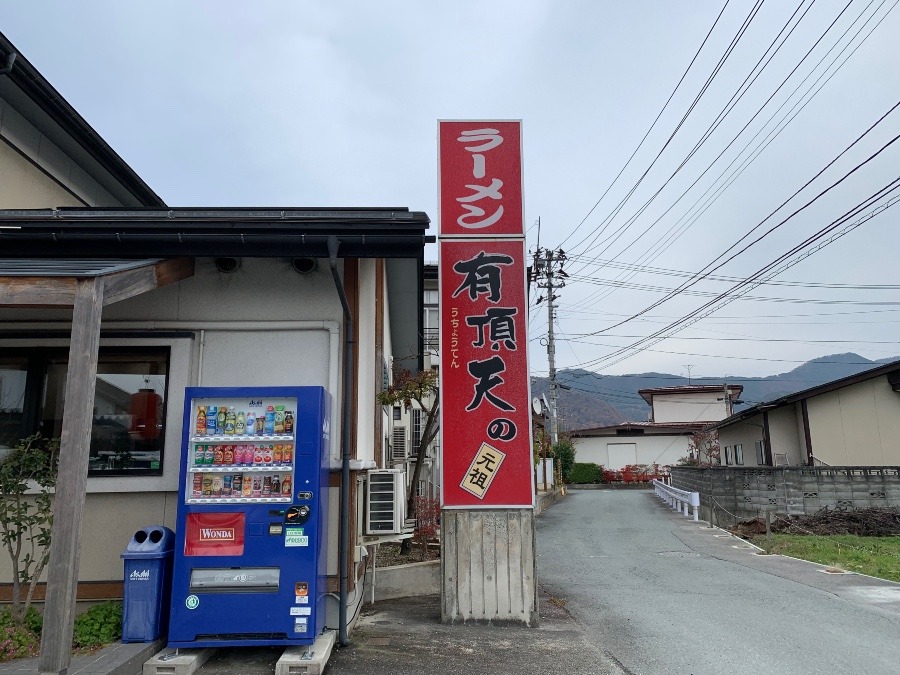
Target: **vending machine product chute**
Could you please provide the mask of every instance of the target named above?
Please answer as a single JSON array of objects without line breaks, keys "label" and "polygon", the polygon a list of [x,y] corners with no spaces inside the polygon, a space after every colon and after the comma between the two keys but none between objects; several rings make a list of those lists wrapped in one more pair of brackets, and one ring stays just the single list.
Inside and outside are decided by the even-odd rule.
[{"label": "vending machine product chute", "polygon": [[325,560],[327,545],[327,453],[330,422],[330,395],[321,387],[186,388],[171,609],[168,642],[170,647],[311,645],[324,628]]}]

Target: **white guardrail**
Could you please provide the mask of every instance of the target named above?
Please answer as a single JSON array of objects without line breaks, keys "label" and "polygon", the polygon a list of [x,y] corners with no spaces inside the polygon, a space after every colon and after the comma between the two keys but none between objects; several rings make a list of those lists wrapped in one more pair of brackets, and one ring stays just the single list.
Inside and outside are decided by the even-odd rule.
[{"label": "white guardrail", "polygon": [[659,498],[667,502],[673,509],[683,511],[684,516],[689,516],[688,507],[691,507],[694,522],[699,520],[699,509],[700,501],[698,492],[691,492],[674,488],[654,478],[653,483],[656,494]]}]

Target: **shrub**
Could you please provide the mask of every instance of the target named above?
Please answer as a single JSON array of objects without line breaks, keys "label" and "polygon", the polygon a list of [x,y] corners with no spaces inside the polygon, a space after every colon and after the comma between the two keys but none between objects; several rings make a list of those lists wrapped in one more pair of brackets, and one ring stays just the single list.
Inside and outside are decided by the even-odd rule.
[{"label": "shrub", "polygon": [[551,454],[558,464],[564,482],[569,482],[572,468],[575,462],[575,449],[571,442],[564,439],[551,448]]},{"label": "shrub", "polygon": [[595,463],[573,463],[569,478],[569,483],[580,484],[585,484],[598,483],[602,481],[602,467]]},{"label": "shrub", "polygon": [[0,662],[13,659],[37,656],[39,652],[39,636],[24,626],[18,625],[7,625],[0,628]]},{"label": "shrub", "polygon": [[25,613],[24,617],[21,622],[17,622],[10,607],[0,611],[0,629],[11,627],[17,625],[23,626],[36,635],[40,635],[42,630],[43,616],[33,607],[29,607]]},{"label": "shrub", "polygon": [[[52,519],[53,488],[57,478],[59,439],[48,439],[36,434],[20,441],[15,449],[0,462],[0,543],[10,559],[12,570],[12,592],[11,615],[15,624],[22,625],[32,600],[35,588],[49,560]],[[37,493],[30,492],[36,487]]]},{"label": "shrub", "polygon": [[88,647],[112,643],[120,639],[122,632],[122,602],[109,601],[94,606],[76,618],[74,623],[73,640],[73,647]]}]

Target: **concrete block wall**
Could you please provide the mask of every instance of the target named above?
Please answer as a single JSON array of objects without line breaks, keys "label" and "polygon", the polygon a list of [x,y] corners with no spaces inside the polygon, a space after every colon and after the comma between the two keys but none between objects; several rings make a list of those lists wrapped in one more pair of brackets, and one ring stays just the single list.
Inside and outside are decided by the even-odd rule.
[{"label": "concrete block wall", "polygon": [[900,506],[900,467],[767,467],[751,468],[713,467],[707,468],[675,467],[671,470],[673,487],[699,492],[701,503],[701,517],[708,521],[712,515],[717,524],[728,525],[741,520],[764,516],[767,509],[781,515],[796,515],[811,514],[825,507],[836,509]]}]

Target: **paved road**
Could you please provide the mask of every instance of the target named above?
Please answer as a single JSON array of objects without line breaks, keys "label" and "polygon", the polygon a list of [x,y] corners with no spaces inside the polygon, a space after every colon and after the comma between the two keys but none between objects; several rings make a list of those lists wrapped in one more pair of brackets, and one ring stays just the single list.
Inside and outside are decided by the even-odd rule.
[{"label": "paved road", "polygon": [[541,587],[559,600],[604,651],[632,673],[753,674],[857,673],[874,674],[900,673],[900,586],[855,575],[827,575],[814,565],[776,556],[756,556],[736,539],[723,537],[722,532],[687,520],[664,506],[650,491],[574,491],[538,519],[538,570]]}]

